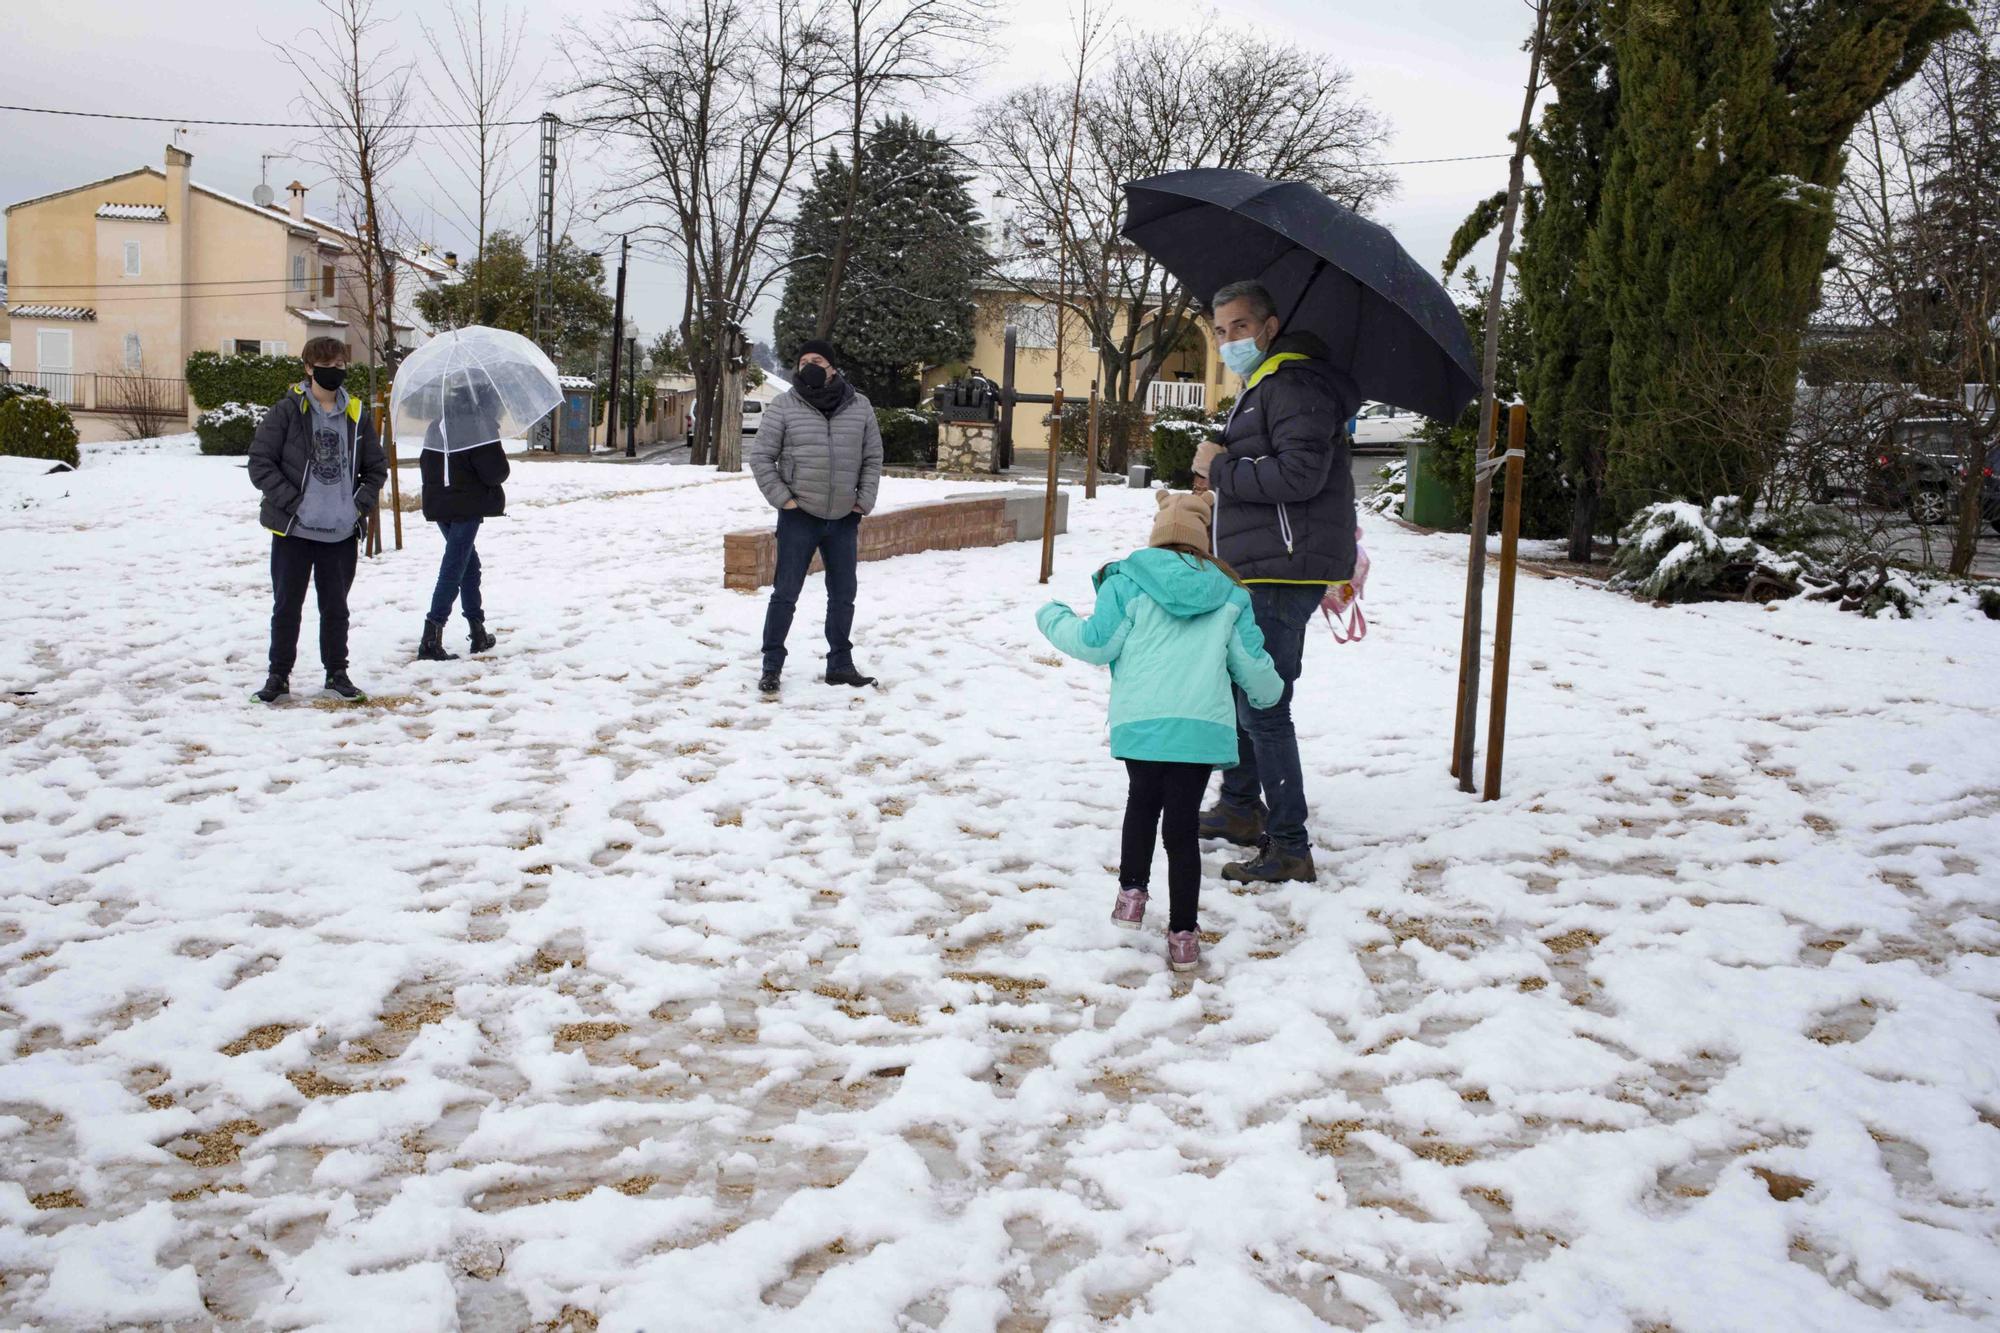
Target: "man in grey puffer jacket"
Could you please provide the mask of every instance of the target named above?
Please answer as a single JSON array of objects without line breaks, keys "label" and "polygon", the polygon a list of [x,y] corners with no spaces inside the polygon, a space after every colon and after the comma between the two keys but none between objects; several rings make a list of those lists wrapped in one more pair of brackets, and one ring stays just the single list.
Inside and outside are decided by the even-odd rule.
[{"label": "man in grey puffer jacket", "polygon": [[862,517],[875,508],[883,466],[883,444],[873,407],[833,365],[833,347],[823,340],[809,340],[799,348],[794,386],[767,407],[748,457],[751,472],[767,500],[778,510],[776,576],[765,623],[760,691],[770,695],[778,691],[797,599],[815,555],[823,562],[828,586],[826,682],[861,687],[876,683],[855,669],[850,640],[858,580],[858,533]]}]

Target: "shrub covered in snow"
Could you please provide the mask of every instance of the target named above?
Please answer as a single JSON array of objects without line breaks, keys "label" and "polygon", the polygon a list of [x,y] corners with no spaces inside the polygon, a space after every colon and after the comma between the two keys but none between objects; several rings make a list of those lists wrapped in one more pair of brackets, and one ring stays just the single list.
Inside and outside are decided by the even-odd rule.
[{"label": "shrub covered in snow", "polygon": [[246,456],[255,431],[267,410],[266,406],[240,402],[229,402],[199,414],[194,425],[202,454],[220,456]]},{"label": "shrub covered in snow", "polygon": [[929,469],[937,466],[939,443],[939,422],[934,414],[916,409],[883,407],[875,409],[884,447],[884,457],[886,466]]},{"label": "shrub covered in snow", "polygon": [[1373,513],[1399,515],[1403,512],[1407,487],[1407,463],[1403,460],[1394,460],[1375,470],[1380,482],[1361,500],[1361,507]]},{"label": "shrub covered in snow", "polygon": [[0,455],[59,461],[74,467],[79,466],[78,433],[69,409],[45,396],[32,393],[17,393],[0,400]]},{"label": "shrub covered in snow", "polygon": [[[280,399],[291,386],[304,380],[304,367],[297,355],[223,355],[208,351],[195,351],[185,363],[185,381],[197,407],[210,410],[230,403],[251,402],[266,406]],[[366,365],[349,366],[346,386],[349,392],[369,399],[371,376]]]},{"label": "shrub covered in snow", "polygon": [[0,382],[0,404],[16,396],[29,395],[47,397],[47,389],[37,385],[12,381]]},{"label": "shrub covered in snow", "polygon": [[1153,465],[1156,476],[1171,487],[1190,489],[1193,484],[1192,465],[1196,451],[1209,436],[1209,428],[1199,413],[1190,409],[1165,409],[1156,419],[1150,434]]},{"label": "shrub covered in snow", "polygon": [[2000,620],[2000,592],[1961,581],[1938,579],[1897,568],[1881,553],[1855,549],[1837,512],[1821,507],[1804,507],[1771,515],[1749,515],[1738,497],[1717,497],[1706,510],[1687,502],[1656,503],[1641,510],[1622,531],[1609,586],[1645,599],[1679,602],[1730,599],[1769,601],[1798,596],[1827,601],[1871,618],[1887,611],[1908,619],[1920,609],[1965,605]]}]

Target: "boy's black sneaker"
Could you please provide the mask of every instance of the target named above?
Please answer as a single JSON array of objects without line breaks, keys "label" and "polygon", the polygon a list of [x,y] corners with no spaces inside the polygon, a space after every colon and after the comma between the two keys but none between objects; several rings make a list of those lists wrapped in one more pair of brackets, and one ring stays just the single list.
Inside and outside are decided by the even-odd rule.
[{"label": "boy's black sneaker", "polygon": [[327,674],[324,685],[325,690],[335,694],[342,699],[351,702],[365,702],[367,698],[365,693],[355,686],[344,671],[334,671]]},{"label": "boy's black sneaker", "polygon": [[1225,866],[1221,874],[1225,880],[1236,883],[1314,882],[1317,876],[1315,864],[1309,850],[1302,855],[1287,853],[1267,843],[1255,857],[1247,861]]},{"label": "boy's black sneaker", "polygon": [[269,705],[288,695],[289,691],[288,678],[273,674],[268,676],[262,688],[254,692],[252,697],[259,702]]}]

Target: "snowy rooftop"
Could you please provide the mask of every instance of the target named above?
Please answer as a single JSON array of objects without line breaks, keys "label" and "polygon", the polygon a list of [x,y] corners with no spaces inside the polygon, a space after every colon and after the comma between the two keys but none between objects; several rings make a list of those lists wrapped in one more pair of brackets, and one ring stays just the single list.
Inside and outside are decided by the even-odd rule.
[{"label": "snowy rooftop", "polygon": [[164,206],[143,204],[125,204],[108,202],[97,208],[95,216],[101,219],[156,221],[165,221],[167,216]]},{"label": "snowy rooftop", "polygon": [[287,307],[289,313],[309,323],[345,326],[347,322],[337,316],[318,309],[310,308]]},{"label": "snowy rooftop", "polygon": [[31,304],[8,307],[10,317],[29,319],[66,320],[87,321],[96,319],[96,311],[92,308],[43,304]]}]

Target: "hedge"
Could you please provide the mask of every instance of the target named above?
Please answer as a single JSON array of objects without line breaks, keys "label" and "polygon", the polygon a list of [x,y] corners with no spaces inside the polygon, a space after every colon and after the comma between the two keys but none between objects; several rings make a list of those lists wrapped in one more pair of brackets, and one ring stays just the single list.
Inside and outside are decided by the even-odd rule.
[{"label": "hedge", "polygon": [[247,456],[255,432],[268,409],[267,405],[233,402],[199,413],[195,423],[195,430],[200,442],[200,450],[205,456]]},{"label": "hedge", "polygon": [[[295,355],[224,355],[208,351],[196,351],[188,357],[184,372],[189,392],[197,407],[206,411],[232,403],[250,403],[267,406],[281,399],[289,389],[306,378],[302,361]],[[370,400],[372,375],[367,366],[350,366],[345,384],[349,392]]]},{"label": "hedge", "polygon": [[1200,444],[1208,438],[1210,428],[1200,419],[1161,419],[1156,422],[1151,433],[1153,466],[1155,477],[1176,489],[1191,489],[1193,484],[1192,464]]},{"label": "hedge", "polygon": [[[1139,456],[1146,449],[1145,412],[1141,404],[1130,402],[1099,401],[1100,455],[1109,454],[1122,432],[1132,461],[1144,461]],[[1062,436],[1064,453],[1077,456],[1084,455],[1088,439],[1089,401],[1085,398],[1067,401],[1064,406]],[[1021,415],[1016,416],[1017,443],[1020,439]]]},{"label": "hedge", "polygon": [[937,466],[939,446],[939,424],[934,414],[914,409],[885,407],[875,409],[878,425],[883,441],[886,466],[929,470]]},{"label": "hedge", "polygon": [[69,408],[32,393],[14,393],[0,399],[0,455],[59,461],[74,467],[79,466],[78,434]]}]

